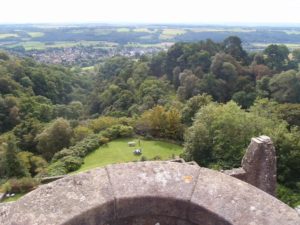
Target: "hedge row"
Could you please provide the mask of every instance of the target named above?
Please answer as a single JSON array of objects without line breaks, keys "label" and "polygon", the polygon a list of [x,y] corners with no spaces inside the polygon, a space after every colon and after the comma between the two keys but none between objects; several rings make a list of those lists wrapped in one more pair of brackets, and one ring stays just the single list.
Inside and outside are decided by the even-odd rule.
[{"label": "hedge row", "polygon": [[90,135],[75,145],[69,148],[65,148],[55,154],[53,157],[47,173],[48,176],[52,176],[63,175],[76,170],[80,168],[83,163],[83,159],[86,155],[112,140],[123,137],[130,137],[134,135],[133,129],[131,126],[121,125],[114,125],[106,129],[98,134],[94,134]]}]

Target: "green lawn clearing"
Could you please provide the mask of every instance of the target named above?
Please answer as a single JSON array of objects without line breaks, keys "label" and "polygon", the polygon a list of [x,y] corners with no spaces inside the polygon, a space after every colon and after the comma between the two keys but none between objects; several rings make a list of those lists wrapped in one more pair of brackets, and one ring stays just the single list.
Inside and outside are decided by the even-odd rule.
[{"label": "green lawn clearing", "polygon": [[[142,156],[146,157],[147,160],[150,160],[159,155],[162,160],[170,159],[174,156],[179,156],[183,151],[182,146],[161,141],[156,141],[140,140],[140,147],[139,145],[139,141],[134,139],[119,139],[114,141],[110,142],[106,145],[101,147],[90,154],[84,159],[84,163],[77,172],[85,171],[93,168],[100,167],[110,164],[119,163],[129,162],[134,161],[140,161]],[[142,155],[134,155],[133,151],[138,148],[142,149]],[[136,143],[136,147],[129,147],[127,143],[133,141]]]},{"label": "green lawn clearing", "polygon": [[16,201],[26,194],[28,193],[18,193],[20,194],[16,194],[12,197],[6,198],[2,201],[5,202],[11,202]]}]

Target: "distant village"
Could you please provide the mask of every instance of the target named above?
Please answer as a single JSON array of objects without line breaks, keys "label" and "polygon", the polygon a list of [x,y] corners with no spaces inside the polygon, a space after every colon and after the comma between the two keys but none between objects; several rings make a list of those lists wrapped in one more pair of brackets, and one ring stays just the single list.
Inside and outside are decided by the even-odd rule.
[{"label": "distant village", "polygon": [[91,66],[102,61],[106,58],[114,56],[123,56],[130,57],[134,58],[143,55],[151,55],[163,50],[167,50],[167,47],[164,48],[160,47],[129,47],[125,46],[111,47],[83,46],[77,45],[79,46],[56,48],[48,48],[44,50],[33,50],[22,52],[11,52],[20,56],[32,57],[37,61],[43,63],[56,64],[60,64],[64,65],[69,66],[77,65],[83,67]]}]

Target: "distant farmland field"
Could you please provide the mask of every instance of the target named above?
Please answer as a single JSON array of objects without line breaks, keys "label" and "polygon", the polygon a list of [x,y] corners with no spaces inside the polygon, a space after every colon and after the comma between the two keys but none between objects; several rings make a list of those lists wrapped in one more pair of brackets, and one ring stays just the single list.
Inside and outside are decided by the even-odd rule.
[{"label": "distant farmland field", "polygon": [[13,37],[18,37],[18,34],[10,33],[0,33],[0,39],[3,39]]},{"label": "distant farmland field", "polygon": [[44,35],[44,33],[42,32],[28,32],[28,36],[29,34],[32,38],[39,37],[45,36]]},{"label": "distant farmland field", "polygon": [[160,34],[160,39],[171,39],[177,36],[178,35],[180,35],[186,33],[186,30],[182,29],[163,29],[163,31],[161,35]]}]

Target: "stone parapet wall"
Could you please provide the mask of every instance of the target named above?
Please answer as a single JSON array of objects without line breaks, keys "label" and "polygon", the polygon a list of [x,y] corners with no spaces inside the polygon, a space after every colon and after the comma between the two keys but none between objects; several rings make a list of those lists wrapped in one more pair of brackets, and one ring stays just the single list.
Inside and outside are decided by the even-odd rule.
[{"label": "stone parapet wall", "polygon": [[41,186],[16,202],[0,204],[0,225],[102,225],[106,224],[113,225],[161,225],[165,224],[186,225],[300,225],[300,217],[296,211],[273,197],[276,186],[276,160],[275,149],[270,138],[265,136],[253,138],[245,154],[240,168],[219,172],[200,167],[194,162],[185,162],[181,158],[166,162],[143,162],[111,165],[75,175],[64,177],[55,177],[56,181]]},{"label": "stone parapet wall", "polygon": [[192,225],[196,224],[203,225],[300,225],[300,219],[295,210],[289,207],[272,196],[260,190],[249,184],[219,172],[186,163],[166,162],[140,162],[136,163],[117,164],[67,177],[42,186],[28,194],[15,203],[5,204],[0,204],[0,225],[100,225],[104,224],[119,225],[135,224],[144,225],[169,223],[173,224]]}]

